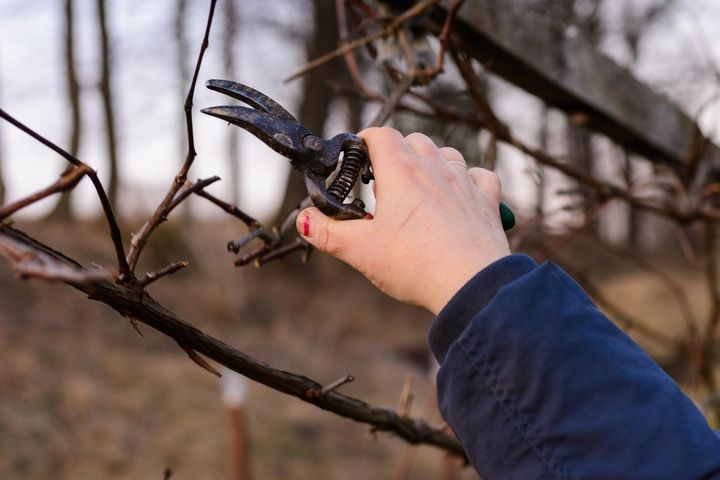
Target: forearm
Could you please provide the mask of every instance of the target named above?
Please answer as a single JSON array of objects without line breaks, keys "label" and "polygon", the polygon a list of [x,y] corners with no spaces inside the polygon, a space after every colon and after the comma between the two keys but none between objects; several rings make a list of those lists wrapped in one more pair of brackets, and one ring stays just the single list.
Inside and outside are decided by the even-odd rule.
[{"label": "forearm", "polygon": [[709,478],[714,473],[720,475],[720,442],[692,403],[651,359],[605,317],[570,278],[550,263],[537,268],[528,257],[515,255],[497,262],[470,281],[438,316],[431,332],[431,347],[442,364],[438,377],[440,410],[465,447],[470,459],[484,478],[679,479]]}]

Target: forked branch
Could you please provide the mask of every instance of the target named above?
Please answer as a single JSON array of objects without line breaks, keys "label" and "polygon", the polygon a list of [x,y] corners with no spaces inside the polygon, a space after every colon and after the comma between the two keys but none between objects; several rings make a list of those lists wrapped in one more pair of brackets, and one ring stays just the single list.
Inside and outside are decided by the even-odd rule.
[{"label": "forked branch", "polygon": [[135,270],[140,255],[150,235],[163,221],[167,216],[176,195],[186,182],[189,170],[197,154],[195,148],[192,115],[192,108],[195,89],[204,54],[209,45],[209,36],[217,0],[211,0],[205,31],[196,63],[193,75],[184,106],[188,140],[188,149],[186,157],[178,173],[175,177],[167,193],[152,215],[132,237],[131,245],[127,257],[127,263],[131,271]]},{"label": "forked branch", "polygon": [[35,139],[57,153],[69,162],[77,167],[81,167],[87,170],[86,173],[91,180],[101,203],[104,214],[110,230],[110,234],[117,258],[119,274],[120,279],[127,278],[131,273],[131,271],[125,257],[125,253],[120,229],[114,214],[106,192],[97,175],[96,171],[80,160],[41,135],[28,127],[0,108],[0,117]]}]

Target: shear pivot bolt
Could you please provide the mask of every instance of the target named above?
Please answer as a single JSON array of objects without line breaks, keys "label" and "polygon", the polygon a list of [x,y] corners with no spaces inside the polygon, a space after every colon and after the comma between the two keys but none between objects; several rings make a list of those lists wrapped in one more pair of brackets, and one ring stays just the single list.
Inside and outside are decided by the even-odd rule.
[{"label": "shear pivot bolt", "polygon": [[304,146],[310,150],[317,152],[320,152],[322,149],[322,141],[317,137],[313,135],[306,135],[302,141]]}]

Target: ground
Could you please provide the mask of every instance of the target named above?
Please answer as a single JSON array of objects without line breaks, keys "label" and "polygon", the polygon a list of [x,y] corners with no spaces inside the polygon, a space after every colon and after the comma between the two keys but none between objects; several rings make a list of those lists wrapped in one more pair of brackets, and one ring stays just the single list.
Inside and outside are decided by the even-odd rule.
[{"label": "ground", "polygon": [[[4,260],[0,270],[0,478],[162,479],[165,467],[173,470],[173,479],[227,478],[227,414],[223,408],[217,378],[193,364],[174,342],[141,324],[142,337],[113,310],[64,285],[17,280]],[[425,334],[431,318],[426,312],[397,303],[377,291],[354,271],[321,254],[312,255],[310,267],[304,268],[296,259],[259,268],[234,269],[223,244],[242,230],[222,225],[195,225],[189,238],[179,241],[175,224],[163,226],[142,261],[148,269],[171,260],[190,259],[191,267],[148,288],[153,296],[167,307],[205,331],[278,368],[299,372],[326,384],[350,372],[357,380],[342,391],[379,405],[396,406],[406,375],[416,376],[415,414],[421,411],[429,386],[428,359]],[[255,478],[390,479],[407,444],[387,434],[370,435],[368,427],[337,416],[257,384],[251,384],[247,409],[250,423],[251,467]],[[88,223],[72,229],[58,225],[22,224],[18,226],[82,262],[111,265],[112,254],[102,226]],[[410,478],[439,478],[440,454],[430,447],[423,447]],[[463,478],[474,478],[471,469],[464,469]]]},{"label": "ground", "polygon": [[[227,414],[222,405],[217,378],[193,364],[174,342],[141,324],[142,338],[119,314],[64,285],[15,279],[7,262],[0,262],[0,478],[162,479],[165,468],[171,468],[174,479],[227,478]],[[142,271],[176,260],[189,259],[191,267],[148,288],[162,304],[203,330],[276,367],[301,373],[326,384],[349,373],[358,379],[342,390],[372,403],[395,407],[406,375],[417,378],[413,414],[421,413],[430,386],[429,357],[425,336],[432,316],[421,310],[399,304],[375,290],[363,277],[331,258],[315,253],[305,268],[295,258],[258,268],[234,269],[224,243],[244,233],[236,226],[224,224],[197,224],[181,232],[174,223],[163,225],[142,260]],[[254,478],[322,479],[391,479],[407,444],[387,434],[371,435],[367,426],[339,417],[258,384],[251,384],[248,405],[251,468]],[[590,270],[597,272],[605,294],[667,330],[676,328],[676,310],[663,285],[635,270],[598,259],[577,247]],[[18,226],[86,264],[92,262],[111,265],[112,253],[103,226],[86,222],[73,227],[31,223]],[[421,480],[440,478],[441,454],[435,449],[423,446],[409,478]],[[673,271],[689,287],[699,280],[689,272]],[[477,478],[471,468],[464,468],[461,478]],[[428,421],[441,424],[435,412]],[[692,305],[700,311],[700,299]]]}]

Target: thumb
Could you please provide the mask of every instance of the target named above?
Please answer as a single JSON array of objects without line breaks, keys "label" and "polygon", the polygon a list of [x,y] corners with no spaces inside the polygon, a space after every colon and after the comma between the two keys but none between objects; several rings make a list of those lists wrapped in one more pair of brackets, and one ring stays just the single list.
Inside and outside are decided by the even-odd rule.
[{"label": "thumb", "polygon": [[352,265],[351,258],[353,249],[364,235],[364,231],[368,224],[367,220],[336,220],[327,216],[315,207],[310,207],[300,212],[296,220],[296,226],[299,233],[305,240],[319,250],[334,256]]}]

